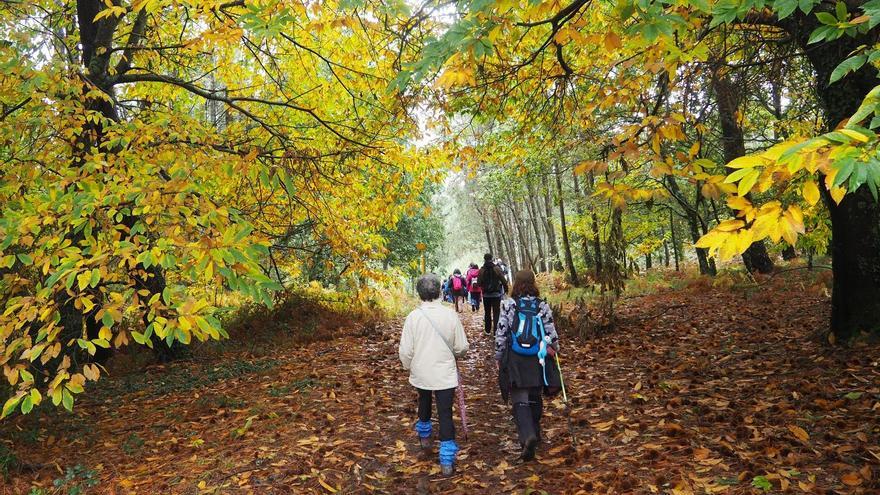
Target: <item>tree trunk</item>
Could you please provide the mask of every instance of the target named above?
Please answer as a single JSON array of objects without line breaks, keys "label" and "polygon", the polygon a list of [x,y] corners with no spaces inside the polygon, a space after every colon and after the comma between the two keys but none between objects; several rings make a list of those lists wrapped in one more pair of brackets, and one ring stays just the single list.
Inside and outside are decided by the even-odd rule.
[{"label": "tree trunk", "polygon": [[[834,277],[832,297],[831,328],[839,341],[848,341],[863,331],[875,334],[880,333],[880,203],[874,200],[865,185],[857,190],[847,193],[838,206],[822,187],[824,200],[830,211],[832,226],[832,268]],[[860,45],[874,46],[880,33],[873,28],[867,35],[855,39],[845,36],[834,42],[811,45],[805,53],[816,72],[818,79],[817,90],[825,115],[825,129],[831,130],[853,115],[865,96],[878,82],[875,69],[868,65],[833,84],[828,84],[831,72]],[[809,31],[798,32],[800,45],[807,48]],[[812,18],[807,18],[808,23],[816,23]]]},{"label": "tree trunk", "polygon": [[645,270],[646,272],[652,268],[652,262],[651,253],[646,253],[645,256]]},{"label": "tree trunk", "polygon": [[536,271],[535,262],[531,254],[523,226],[521,217],[514,208],[514,203],[511,198],[508,197],[508,203],[510,206],[510,214],[517,236],[519,243],[519,250],[521,265],[524,269],[526,266],[534,272]]},{"label": "tree trunk", "polygon": [[[584,191],[581,191],[578,176],[574,171],[572,173],[575,196],[575,210],[578,218],[584,218],[584,209],[581,200],[581,193],[586,198],[588,194],[585,183],[584,187]],[[577,234],[578,239],[585,265],[588,268],[595,265],[595,262],[592,258],[590,250],[590,241],[587,235],[583,234]]]},{"label": "tree trunk", "polygon": [[533,184],[528,180],[527,185],[529,199],[528,197],[527,206],[531,224],[534,231],[539,260],[539,267],[541,272],[547,272],[547,262],[544,249],[543,242],[538,216],[538,209],[536,203],[536,197]]},{"label": "tree trunk", "polygon": [[[673,176],[667,174],[666,179],[667,185],[672,196],[683,208],[693,243],[697,242],[701,236],[700,231],[701,222],[695,207],[689,204],[682,194],[677,182]],[[716,275],[714,265],[709,262],[707,249],[695,247],[700,273],[704,275]]]},{"label": "tree trunk", "polygon": [[546,175],[542,175],[542,183],[544,196],[545,218],[545,228],[547,233],[548,245],[548,253],[550,257],[550,263],[554,271],[562,271],[562,266],[557,245],[555,232],[552,221],[553,217],[549,186]]},{"label": "tree trunk", "polygon": [[562,239],[566,266],[569,282],[576,287],[580,285],[573,261],[566,222],[565,215],[565,209],[561,177],[558,165],[557,163],[554,167],[556,185],[558,197],[558,205],[560,216],[560,220]]},{"label": "tree trunk", "polygon": [[673,247],[673,251],[675,270],[676,272],[680,271],[680,267],[679,242],[677,238],[674,219],[674,215],[671,210],[669,215],[670,219],[671,240]]},{"label": "tree trunk", "polygon": [[[721,137],[724,161],[728,163],[739,157],[745,156],[746,152],[743,132],[737,117],[742,96],[738,86],[732,83],[725,67],[717,68],[712,75],[712,86],[715,94],[721,128]],[[751,273],[772,273],[774,266],[768,254],[763,240],[752,243],[742,256],[745,267]],[[732,173],[734,169],[727,168],[727,174]],[[750,195],[746,195],[746,199],[751,199]]]},{"label": "tree trunk", "polygon": [[664,267],[668,268],[670,265],[669,243],[665,238],[663,242],[664,248]]}]

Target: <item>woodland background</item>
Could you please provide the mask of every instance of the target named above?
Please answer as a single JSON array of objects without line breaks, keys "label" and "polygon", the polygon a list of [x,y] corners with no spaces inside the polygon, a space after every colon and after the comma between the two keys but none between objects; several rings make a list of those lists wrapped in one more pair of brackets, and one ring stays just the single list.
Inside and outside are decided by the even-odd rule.
[{"label": "woodland background", "polygon": [[[14,493],[70,493],[149,486],[160,472],[111,474],[93,453],[52,466],[46,459],[74,450],[91,413],[156,424],[157,402],[131,417],[102,401],[131,393],[180,400],[174,393],[204,394],[221,382],[246,388],[249,376],[281,381],[275,367],[300,377],[295,383],[270,383],[265,392],[300,398],[319,381],[307,365],[269,350],[335,348],[336,339],[374,339],[387,348],[400,313],[413,305],[410,286],[422,267],[446,275],[491,251],[515,269],[534,269],[573,341],[572,374],[584,382],[574,397],[597,407],[571,410],[576,426],[624,449],[649,423],[667,431],[667,417],[650,419],[647,404],[688,415],[677,447],[647,440],[638,464],[651,473],[672,465],[688,471],[663,480],[621,475],[620,458],[597,464],[590,482],[597,491],[800,491],[870,492],[877,484],[877,336],[880,331],[880,235],[877,49],[880,1],[758,0],[380,1],[184,0],[5,0],[0,3],[0,359],[3,370],[0,469]],[[774,399],[718,397],[694,377],[727,358],[745,390],[756,370],[776,371],[763,390]],[[206,410],[239,411],[221,418],[225,434],[266,447],[265,432],[251,433],[251,425],[280,412],[250,409],[233,398],[198,405]],[[352,464],[343,465],[348,477],[327,481],[323,474],[288,473],[274,482],[329,491],[365,489]],[[153,433],[126,437],[127,426],[109,428],[87,444],[126,450],[130,469]],[[572,489],[579,466],[598,453],[574,446],[552,469],[560,492]],[[178,483],[170,491],[228,490],[234,474],[200,471],[204,479]],[[702,416],[716,423],[728,460],[705,453],[707,439],[690,436]],[[321,363],[339,376],[377,364],[360,358],[356,346]],[[794,435],[796,444],[758,452],[744,444]],[[822,374],[815,388],[791,390],[792,377]],[[640,427],[609,415],[631,401]],[[728,468],[707,483],[695,472],[719,464]],[[669,369],[690,374],[685,384],[660,376]],[[303,413],[302,424],[336,420]],[[488,477],[501,461],[473,467]],[[652,363],[642,344],[668,359]],[[637,364],[612,359],[616,348]],[[514,487],[543,487],[520,477]],[[772,354],[762,369],[755,362],[765,351]],[[604,378],[617,393],[596,389]],[[802,307],[802,321],[784,307]],[[755,318],[731,328],[745,314]]]}]

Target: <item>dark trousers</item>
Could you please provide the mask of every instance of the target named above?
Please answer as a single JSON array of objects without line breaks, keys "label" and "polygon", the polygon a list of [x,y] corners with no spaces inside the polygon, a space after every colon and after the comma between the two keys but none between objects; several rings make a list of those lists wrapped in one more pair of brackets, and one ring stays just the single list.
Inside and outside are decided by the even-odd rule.
[{"label": "dark trousers", "polygon": [[483,296],[484,310],[484,324],[485,332],[494,335],[497,328],[500,311],[501,297],[491,297]]},{"label": "dark trousers", "polygon": [[428,390],[418,389],[418,416],[420,421],[430,421],[431,417],[432,393],[436,397],[439,426],[439,437],[440,441],[451,440],[455,439],[455,429],[452,416],[452,406],[455,393],[455,388],[432,391]]},{"label": "dark trousers", "polygon": [[480,304],[482,297],[482,293],[480,292],[470,292],[471,304],[475,310],[479,310]]},{"label": "dark trousers", "polygon": [[530,388],[511,388],[510,393],[511,401],[513,405],[513,412],[514,420],[516,424],[520,443],[525,443],[532,435],[541,440],[541,430],[540,423],[543,413],[543,400],[541,387],[532,387]]}]

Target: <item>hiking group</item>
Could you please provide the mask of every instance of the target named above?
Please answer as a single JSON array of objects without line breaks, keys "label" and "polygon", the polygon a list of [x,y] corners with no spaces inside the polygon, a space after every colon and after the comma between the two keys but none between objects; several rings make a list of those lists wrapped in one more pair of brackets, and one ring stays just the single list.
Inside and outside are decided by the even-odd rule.
[{"label": "hiking group", "polygon": [[[415,286],[422,303],[408,315],[404,323],[399,348],[399,355],[403,367],[410,372],[409,381],[416,389],[418,397],[418,418],[415,427],[422,449],[432,448],[432,401],[436,401],[440,445],[439,460],[443,475],[453,474],[458,449],[452,415],[453,402],[458,395],[459,409],[464,410],[456,359],[464,357],[469,349],[468,339],[457,313],[462,312],[466,296],[473,312],[477,312],[482,301],[484,312],[484,334],[494,336],[499,388],[502,400],[512,406],[511,411],[521,449],[520,458],[524,461],[532,460],[541,441],[541,420],[543,409],[543,396],[553,396],[561,390],[562,382],[555,356],[558,349],[558,338],[549,304],[541,299],[534,273],[529,270],[517,271],[510,287],[504,264],[487,253],[481,268],[472,263],[464,276],[457,268],[444,282],[435,274],[422,275]],[[442,305],[441,297],[454,305],[454,310]]]}]

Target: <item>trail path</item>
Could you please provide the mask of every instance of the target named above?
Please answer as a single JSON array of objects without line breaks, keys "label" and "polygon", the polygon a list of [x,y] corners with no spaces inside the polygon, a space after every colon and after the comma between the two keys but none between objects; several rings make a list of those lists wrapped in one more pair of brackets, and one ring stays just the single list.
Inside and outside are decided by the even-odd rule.
[{"label": "trail path", "polygon": [[0,494],[21,495],[37,484],[53,495],[52,482],[76,464],[95,471],[63,481],[69,486],[89,478],[99,483],[83,493],[143,494],[512,493],[533,487],[551,494],[634,493],[644,494],[759,493],[754,483],[793,493],[880,493],[880,385],[880,352],[877,347],[832,348],[815,337],[827,320],[827,300],[821,289],[790,284],[738,292],[704,285],[631,300],[617,308],[620,324],[613,334],[577,343],[562,332],[562,357],[579,447],[573,451],[560,398],[546,404],[545,441],[535,462],[518,465],[514,425],[497,389],[491,338],[482,334],[482,313],[461,313],[472,348],[462,363],[471,435],[462,445],[456,475],[441,477],[436,452],[422,453],[412,428],[416,414],[416,395],[396,357],[401,321],[391,322],[374,332],[353,333],[303,346],[275,338],[263,352],[237,350],[222,358],[198,358],[103,381],[69,413],[46,412],[0,424],[0,439],[29,463],[31,467],[0,486]]}]

